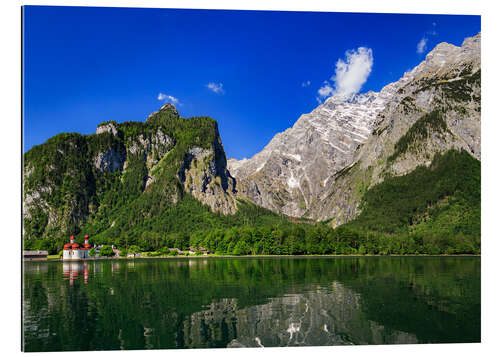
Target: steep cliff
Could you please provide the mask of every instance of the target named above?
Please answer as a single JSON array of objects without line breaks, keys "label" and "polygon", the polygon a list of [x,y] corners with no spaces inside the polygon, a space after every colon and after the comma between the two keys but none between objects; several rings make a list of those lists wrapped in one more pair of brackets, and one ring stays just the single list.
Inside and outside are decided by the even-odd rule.
[{"label": "steep cliff", "polygon": [[364,193],[388,175],[402,175],[410,172],[420,165],[429,165],[437,152],[441,153],[453,148],[465,150],[480,161],[481,154],[480,137],[481,86],[480,71],[480,34],[465,40],[461,47],[445,43],[441,43],[427,55],[424,61],[396,82],[388,84],[379,93],[371,92],[356,95],[345,100],[333,95],[310,113],[301,116],[292,128],[276,135],[262,151],[250,159],[229,160],[229,169],[238,181],[239,194],[262,206],[287,215],[312,218],[318,220],[331,219],[334,226],[347,222],[360,214],[359,205]]}]

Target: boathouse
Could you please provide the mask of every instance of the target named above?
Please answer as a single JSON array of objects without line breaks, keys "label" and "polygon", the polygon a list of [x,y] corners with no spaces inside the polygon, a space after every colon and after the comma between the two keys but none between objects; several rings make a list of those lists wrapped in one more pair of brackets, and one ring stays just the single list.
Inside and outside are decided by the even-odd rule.
[{"label": "boathouse", "polygon": [[38,250],[36,251],[23,251],[23,256],[25,260],[43,260],[47,259],[48,253],[49,252],[45,251]]}]

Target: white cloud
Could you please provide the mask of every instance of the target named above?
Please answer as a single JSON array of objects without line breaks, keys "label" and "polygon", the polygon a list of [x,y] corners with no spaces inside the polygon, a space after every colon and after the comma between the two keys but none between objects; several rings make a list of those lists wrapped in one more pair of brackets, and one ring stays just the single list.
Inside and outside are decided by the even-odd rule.
[{"label": "white cloud", "polygon": [[432,36],[437,36],[436,25],[437,25],[434,21],[432,24],[432,28],[426,31],[421,40],[418,42],[417,47],[417,53],[420,54],[424,53],[427,50],[428,46],[429,37]]},{"label": "white cloud", "polygon": [[427,48],[427,43],[428,39],[425,37],[424,37],[418,42],[417,47],[417,52],[418,54],[422,54]]},{"label": "white cloud", "polygon": [[158,100],[173,104],[181,105],[181,104],[177,98],[171,95],[168,95],[160,92],[157,97]]},{"label": "white cloud", "polygon": [[346,52],[346,63],[341,59],[338,60],[336,66],[336,74],[332,78],[335,83],[336,93],[346,97],[358,93],[362,86],[366,81],[371,72],[373,64],[373,55],[371,49],[364,47],[359,47],[357,51],[351,50]]},{"label": "white cloud", "polygon": [[207,88],[217,94],[224,94],[225,92],[223,88],[223,83],[218,83],[218,84],[213,82],[209,82],[206,86]]},{"label": "white cloud", "polygon": [[345,60],[339,58],[336,64],[335,74],[330,78],[334,85],[334,89],[329,82],[325,81],[323,86],[318,90],[318,94],[323,98],[333,95],[337,95],[342,98],[347,98],[354,94],[358,93],[370,74],[373,64],[373,56],[371,48],[360,47],[356,50],[349,50],[345,52]]},{"label": "white cloud", "polygon": [[311,84],[310,80],[306,80],[308,81],[302,82],[301,86],[302,84],[302,87],[307,87],[311,85]]},{"label": "white cloud", "polygon": [[330,82],[325,81],[323,86],[318,90],[318,94],[322,97],[324,98],[325,97],[331,96],[334,92],[333,86],[332,88],[329,83]]}]

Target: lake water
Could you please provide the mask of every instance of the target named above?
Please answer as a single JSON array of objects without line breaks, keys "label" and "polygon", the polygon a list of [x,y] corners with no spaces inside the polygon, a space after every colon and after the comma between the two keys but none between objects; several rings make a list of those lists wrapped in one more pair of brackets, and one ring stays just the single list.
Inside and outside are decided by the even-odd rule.
[{"label": "lake water", "polygon": [[25,262],[24,267],[24,351],[38,351],[193,348],[281,346],[314,346],[354,344],[383,344],[480,342],[480,257],[275,257],[269,258],[225,258],[109,260],[65,263],[61,262]]}]

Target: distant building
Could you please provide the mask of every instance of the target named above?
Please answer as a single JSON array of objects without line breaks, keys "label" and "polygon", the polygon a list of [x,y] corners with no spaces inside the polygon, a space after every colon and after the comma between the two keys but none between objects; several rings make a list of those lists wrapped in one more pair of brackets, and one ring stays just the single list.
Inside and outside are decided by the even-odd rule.
[{"label": "distant building", "polygon": [[24,259],[33,260],[43,260],[47,259],[48,253],[47,251],[42,251],[39,250],[35,251],[24,251],[23,254]]},{"label": "distant building", "polygon": [[210,253],[209,249],[205,248],[200,246],[199,249],[200,252],[204,255],[208,255]]},{"label": "distant building", "polygon": [[65,244],[63,248],[63,260],[73,260],[86,259],[90,258],[89,254],[89,250],[93,247],[89,244],[88,235],[85,235],[85,242],[82,246],[74,241],[74,236],[70,236],[70,243]]},{"label": "distant building", "polygon": [[176,248],[169,248],[169,250],[170,252],[175,251],[178,255],[182,255],[184,254],[180,249]]},{"label": "distant building", "polygon": [[201,246],[197,247],[194,247],[190,246],[189,249],[188,253],[191,255],[199,253],[200,254],[204,255],[208,255],[210,252],[208,249]]}]

